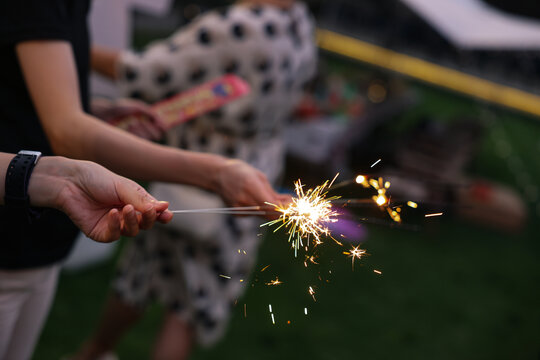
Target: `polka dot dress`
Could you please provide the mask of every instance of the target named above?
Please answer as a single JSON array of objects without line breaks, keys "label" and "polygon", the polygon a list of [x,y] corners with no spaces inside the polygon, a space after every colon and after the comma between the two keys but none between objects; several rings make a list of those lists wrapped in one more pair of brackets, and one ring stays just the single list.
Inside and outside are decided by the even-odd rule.
[{"label": "polka dot dress", "polygon": [[[151,44],[140,54],[127,52],[122,55],[119,71],[121,75],[119,86],[125,95],[151,102],[157,101],[228,73],[236,74],[248,82],[252,90],[248,96],[173,129],[167,135],[168,145],[195,151],[214,153],[243,160],[260,169],[275,183],[282,170],[284,152],[281,136],[283,125],[300,98],[302,86],[314,75],[316,64],[316,52],[313,23],[305,5],[297,3],[287,10],[266,6],[237,5],[204,14],[166,39]],[[118,294],[127,301],[141,307],[156,298],[193,325],[200,343],[211,344],[220,338],[224,331],[232,306],[241,295],[254,263],[260,237],[259,220],[219,215],[213,227],[203,216],[197,220],[158,227],[144,233],[131,243],[122,256],[114,287]],[[159,187],[177,195],[179,201],[187,194],[196,200],[197,192],[184,185],[152,184],[151,189]],[[215,196],[199,192],[201,197]]]}]

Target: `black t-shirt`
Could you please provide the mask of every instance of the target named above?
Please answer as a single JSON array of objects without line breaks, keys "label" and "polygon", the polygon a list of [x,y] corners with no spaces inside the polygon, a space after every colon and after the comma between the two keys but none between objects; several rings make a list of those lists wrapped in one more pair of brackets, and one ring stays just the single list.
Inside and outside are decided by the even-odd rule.
[{"label": "black t-shirt", "polygon": [[[45,155],[53,155],[50,145],[44,133],[33,105],[15,52],[15,46],[21,42],[35,40],[59,40],[69,42],[72,46],[78,73],[81,100],[84,110],[88,111],[89,43],[87,27],[87,16],[91,0],[24,0],[8,1],[0,1],[0,151],[14,153],[24,149],[29,150],[40,151]],[[0,205],[0,268],[10,269],[42,266],[54,263],[62,259],[68,254],[78,230],[65,215],[55,210],[45,210],[37,220],[28,221],[26,217]]]}]

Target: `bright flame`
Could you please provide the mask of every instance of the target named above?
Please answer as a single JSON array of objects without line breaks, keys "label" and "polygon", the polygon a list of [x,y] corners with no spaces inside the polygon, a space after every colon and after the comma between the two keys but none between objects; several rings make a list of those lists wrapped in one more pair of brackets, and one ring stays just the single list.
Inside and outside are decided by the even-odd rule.
[{"label": "bright flame", "polygon": [[380,195],[376,197],[375,198],[375,202],[380,206],[384,205],[387,201],[387,199],[385,195]]},{"label": "bright flame", "polygon": [[337,221],[336,216],[340,214],[333,210],[331,201],[340,198],[337,196],[327,198],[326,196],[330,187],[338,176],[337,174],[331,182],[327,180],[323,184],[304,192],[303,185],[299,179],[295,184],[295,190],[297,195],[287,207],[283,207],[273,204],[276,210],[281,213],[280,217],[260,226],[271,225],[281,222],[283,223],[273,231],[275,232],[283,227],[288,228],[289,237],[288,241],[292,243],[296,255],[299,248],[304,246],[302,239],[306,239],[308,243],[311,236],[315,245],[322,244],[321,236],[331,236],[328,228],[325,224]]}]

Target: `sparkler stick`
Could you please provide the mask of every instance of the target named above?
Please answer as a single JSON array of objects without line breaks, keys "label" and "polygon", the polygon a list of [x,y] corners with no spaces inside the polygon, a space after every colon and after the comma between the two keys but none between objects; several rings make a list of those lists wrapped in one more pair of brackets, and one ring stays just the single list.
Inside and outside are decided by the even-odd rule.
[{"label": "sparkler stick", "polygon": [[210,213],[224,214],[247,215],[265,215],[270,213],[274,211],[262,210],[262,206],[247,206],[243,207],[229,207],[217,208],[195,209],[174,210],[170,212],[177,214],[198,213],[205,213],[209,214]]}]

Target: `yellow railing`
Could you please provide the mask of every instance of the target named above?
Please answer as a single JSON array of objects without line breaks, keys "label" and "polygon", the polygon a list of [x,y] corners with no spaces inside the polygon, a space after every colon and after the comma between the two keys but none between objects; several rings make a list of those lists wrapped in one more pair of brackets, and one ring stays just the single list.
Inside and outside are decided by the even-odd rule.
[{"label": "yellow railing", "polygon": [[410,56],[402,54],[347,36],[323,29],[317,29],[318,46],[322,49],[397,72],[419,80],[468,95],[480,99],[532,114],[540,117],[540,96],[535,95],[518,89],[496,83],[471,75]]}]

